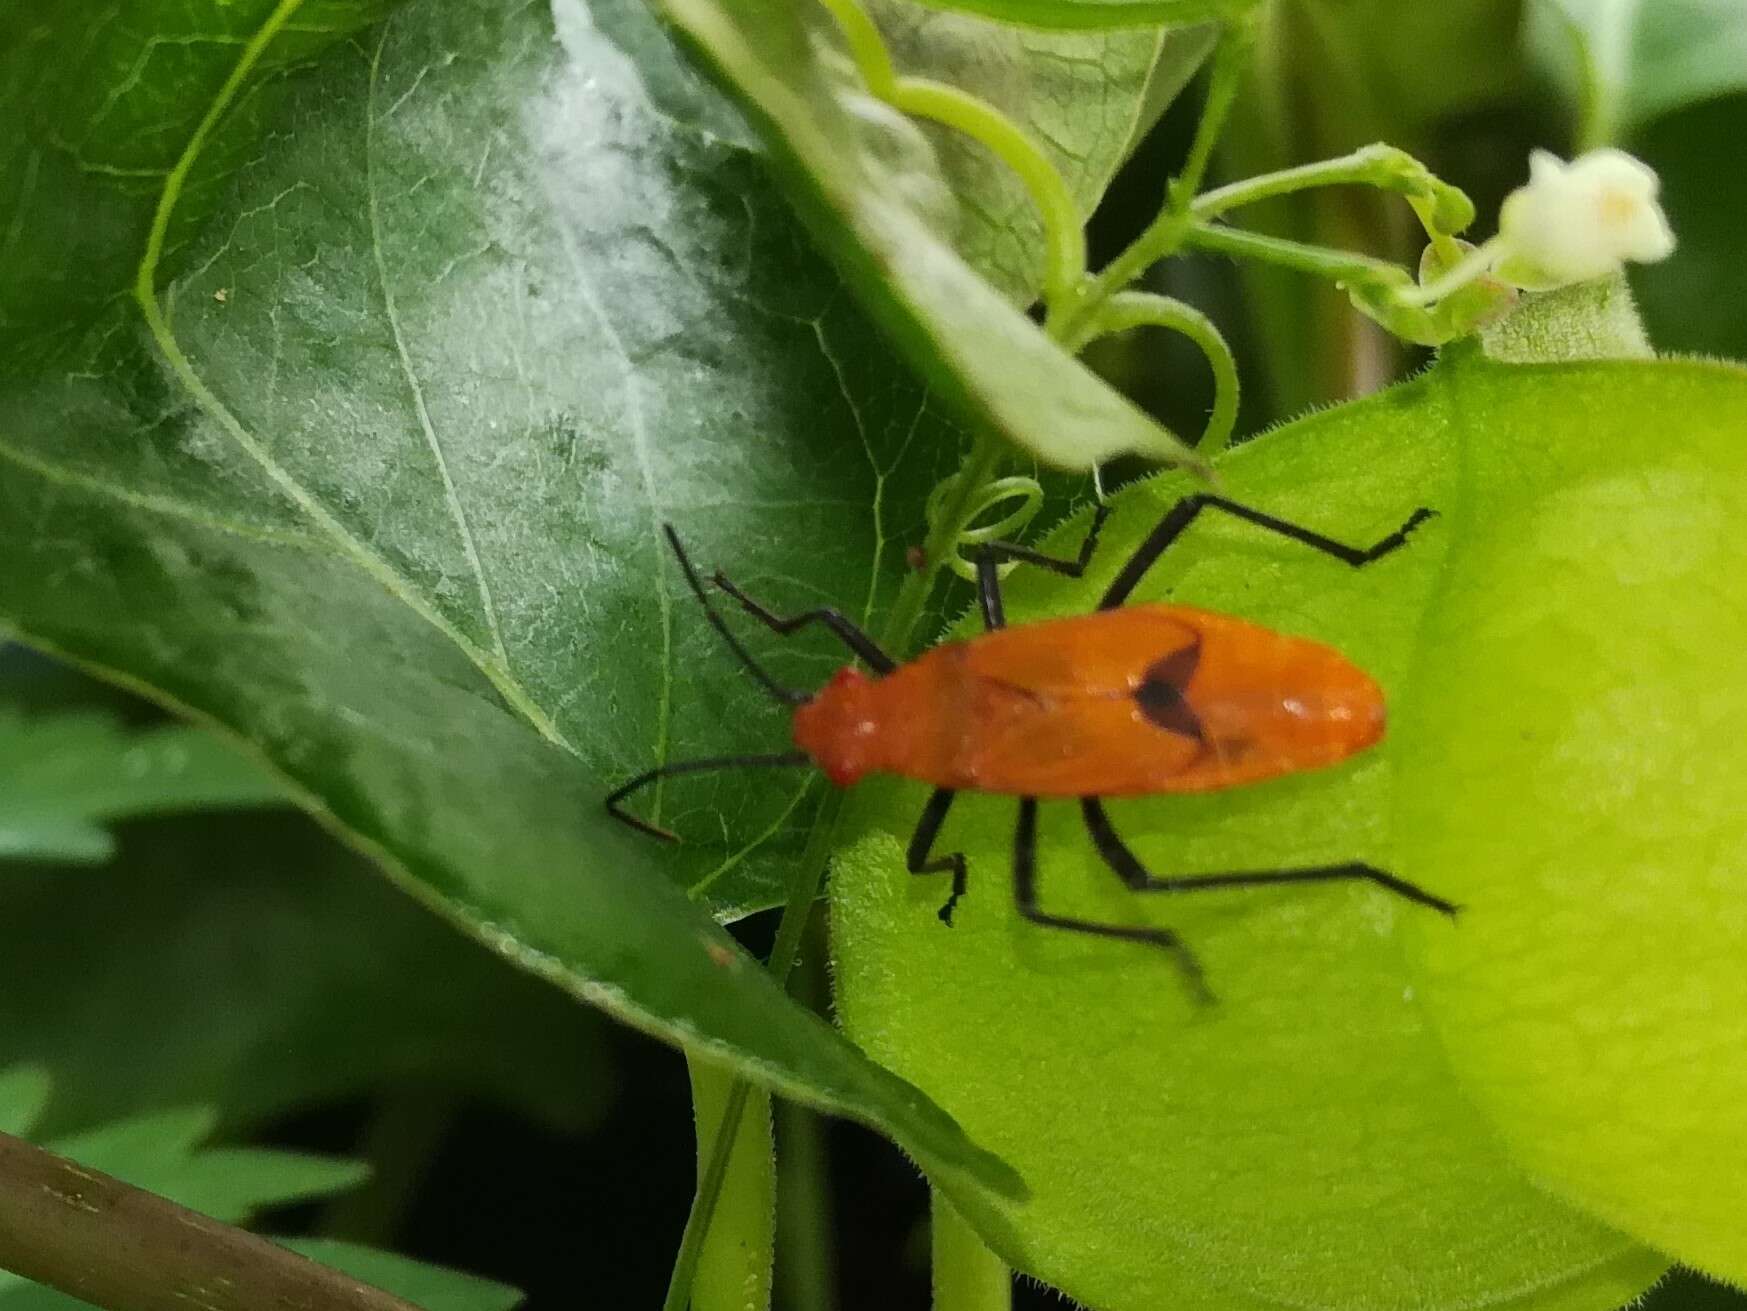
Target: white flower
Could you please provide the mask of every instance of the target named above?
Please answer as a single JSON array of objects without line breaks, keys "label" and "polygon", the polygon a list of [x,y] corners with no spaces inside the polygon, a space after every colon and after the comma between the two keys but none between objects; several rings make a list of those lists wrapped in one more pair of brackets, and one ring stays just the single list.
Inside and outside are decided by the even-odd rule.
[{"label": "white flower", "polygon": [[1501,208],[1494,270],[1501,279],[1527,290],[1545,290],[1616,273],[1625,261],[1654,262],[1668,257],[1676,241],[1657,199],[1659,180],[1654,171],[1635,157],[1616,149],[1602,147],[1567,163],[1540,149],[1530,153],[1530,181],[1510,194]]}]

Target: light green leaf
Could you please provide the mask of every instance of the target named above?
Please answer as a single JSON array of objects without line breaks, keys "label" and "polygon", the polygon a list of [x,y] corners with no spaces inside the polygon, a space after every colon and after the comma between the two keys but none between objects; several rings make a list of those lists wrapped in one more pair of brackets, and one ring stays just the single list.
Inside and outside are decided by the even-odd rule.
[{"label": "light green leaf", "polygon": [[[1017,1182],[942,1113],[794,1004],[673,884],[680,879],[726,914],[768,902],[789,861],[753,858],[758,835],[788,836],[801,809],[793,777],[714,781],[667,797],[662,817],[695,840],[689,864],[608,820],[600,801],[612,784],[664,757],[781,744],[783,731],[679,595],[655,529],[667,517],[684,525],[707,561],[731,552],[748,585],[878,606],[919,528],[924,491],[957,460],[957,434],[888,355],[786,216],[734,111],[695,80],[642,7],[616,0],[515,9],[462,0],[399,9],[387,26],[288,75],[270,127],[171,265],[143,263],[161,319],[113,298],[83,333],[7,357],[0,381],[0,554],[10,564],[0,626],[247,737],[311,809],[426,903],[527,969],[623,1018],[815,1104],[874,1123],[934,1168],[1010,1192]],[[785,677],[817,679],[827,661],[805,651],[776,662]],[[185,169],[169,177],[160,211],[175,219]],[[155,91],[189,121],[174,81]],[[264,25],[238,58],[276,40]]]},{"label": "light green leaf", "polygon": [[662,9],[693,41],[758,123],[792,195],[863,298],[938,391],[1046,463],[1082,469],[1122,451],[1194,463],[1188,449],[1052,343],[962,260],[951,245],[950,197],[917,126],[869,95],[845,60],[825,58],[835,33],[823,8],[760,0],[725,6],[718,0],[663,0]]},{"label": "light green leaf", "polygon": [[8,949],[0,953],[0,1066],[21,1059],[54,1071],[54,1097],[40,1130],[53,1136],[137,1112],[204,1102],[219,1109],[229,1130],[316,1104],[419,1084],[435,1099],[485,1097],[573,1133],[595,1121],[611,1093],[600,1017],[509,965],[425,911],[297,815],[181,820],[138,835],[117,864],[71,881],[59,869],[13,870],[0,884],[0,918]]},{"label": "light green leaf", "polygon": [[424,1311],[509,1311],[522,1302],[523,1296],[517,1289],[473,1275],[371,1248],[332,1239],[294,1238],[275,1240],[294,1251],[413,1302]]},{"label": "light green leaf", "polygon": [[[1064,177],[1084,219],[1090,217],[1115,172],[1211,51],[1218,31],[1213,25],[1149,27],[1092,33],[1044,31],[895,0],[868,5],[880,25],[897,67],[907,74],[937,79],[978,94],[1024,128]],[[952,244],[967,262],[1018,305],[1033,302],[1043,281],[1043,233],[1035,205],[1013,172],[965,133],[919,120],[959,209]]]},{"label": "light green leaf", "polygon": [[[1475,367],[1467,407],[1451,416],[1471,476],[1453,555],[1419,640],[1429,658],[1399,714],[1400,772],[1394,803],[1400,858],[1473,908],[1460,933],[1408,932],[1414,967],[1444,1049],[1466,1092],[1525,1170],[1547,1187],[1685,1263],[1739,1286],[1747,1282],[1747,1173],[1737,1168],[1747,1136],[1747,927],[1740,898],[1747,844],[1738,792],[1747,733],[1747,692],[1737,674],[1747,619],[1738,525],[1747,509],[1747,372],[1732,366],[1665,365],[1607,371],[1536,370],[1508,391],[1499,376]],[[1508,396],[1524,420],[1494,427],[1487,417]]]},{"label": "light green leaf", "polygon": [[1631,135],[1661,115],[1704,100],[1747,89],[1747,8],[1732,0],[1532,0],[1528,29],[1531,48],[1547,71],[1581,107],[1585,121],[1584,145],[1598,145]]},{"label": "light green leaf", "polygon": [[1163,24],[1191,24],[1236,17],[1253,7],[1257,0],[924,0],[943,9],[973,12],[1005,22],[1043,28],[1074,29],[1102,29]]},{"label": "light green leaf", "polygon": [[0,856],[99,863],[113,855],[114,843],[102,821],[190,810],[283,804],[286,799],[281,788],[231,746],[195,728],[167,727],[130,733],[102,712],[77,712],[27,717],[0,703]]},{"label": "light green leaf", "polygon": [[[1467,348],[1417,382],[1295,424],[1239,449],[1220,465],[1225,492],[1356,543],[1380,538],[1422,503],[1440,511],[1399,554],[1359,572],[1230,520],[1202,522],[1151,573],[1138,598],[1210,606],[1335,644],[1384,684],[1394,726],[1384,747],[1337,769],[1226,793],[1110,802],[1111,817],[1152,870],[1187,874],[1369,859],[1465,906],[1456,923],[1366,887],[1236,890],[1148,901],[1128,893],[1093,853],[1072,805],[1043,806],[1040,897],[1054,913],[1174,927],[1202,960],[1218,1003],[1199,1007],[1162,954],[1029,925],[1011,907],[1012,800],[962,797],[936,849],[968,853],[971,883],[950,931],[936,919],[945,881],[905,875],[902,854],[926,790],[906,783],[868,788],[832,882],[838,1015],[867,1051],[925,1089],[1017,1165],[1035,1191],[998,1253],[1088,1304],[1106,1308],[1467,1307],[1608,1311],[1647,1288],[1672,1255],[1722,1278],[1747,1277],[1738,1217],[1747,1210],[1739,1153],[1747,1095],[1747,928],[1740,911],[1747,833],[1738,796],[1747,708],[1737,668],[1747,635],[1736,525],[1747,510],[1747,371],[1663,361],[1504,367]],[[1012,620],[1085,611],[1185,483],[1168,478],[1124,491],[1090,577],[1078,584],[1018,569],[1007,588]],[[1083,521],[1050,540],[1057,553],[1079,542]]]}]

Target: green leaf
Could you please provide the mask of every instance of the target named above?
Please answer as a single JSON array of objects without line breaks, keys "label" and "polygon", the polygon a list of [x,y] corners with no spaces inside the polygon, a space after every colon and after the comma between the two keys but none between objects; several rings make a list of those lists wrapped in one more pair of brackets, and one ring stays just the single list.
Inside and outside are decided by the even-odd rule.
[{"label": "green leaf", "polygon": [[[383,1251],[337,1240],[316,1238],[276,1238],[276,1243],[414,1303],[425,1311],[509,1311],[523,1301],[523,1295],[514,1288],[476,1276]],[[0,1287],[0,1311],[64,1311],[89,1305],[48,1287],[17,1281]]]},{"label": "green leaf", "polygon": [[940,8],[981,14],[1004,22],[1043,28],[1071,29],[1102,29],[1163,24],[1190,24],[1235,18],[1254,6],[1256,0],[924,0]]},{"label": "green leaf", "polygon": [[1528,32],[1531,47],[1545,69],[1585,111],[1587,145],[1602,144],[1634,133],[1661,115],[1728,93],[1747,90],[1747,9],[1733,0],[1534,0]]},{"label": "green leaf", "polygon": [[522,1302],[523,1296],[517,1289],[473,1275],[352,1243],[322,1238],[277,1239],[281,1244],[313,1260],[407,1299],[426,1311],[510,1311]]},{"label": "green leaf", "polygon": [[[1455,423],[1473,481],[1451,532],[1461,543],[1426,614],[1420,648],[1433,653],[1399,715],[1401,762],[1394,813],[1402,860],[1474,908],[1461,933],[1408,933],[1416,973],[1453,1070],[1524,1169],[1555,1191],[1666,1253],[1737,1286],[1747,1281],[1747,1176],[1734,1167],[1747,1126],[1747,979],[1739,969],[1744,932],[1739,897],[1747,840],[1738,799],[1747,704],[1736,670],[1747,623],[1737,526],[1747,507],[1747,371],[1727,366],[1665,365],[1588,374],[1536,369],[1508,392],[1499,375],[1475,368]],[[1507,394],[1523,419],[1495,429],[1486,418]]]},{"label": "green leaf", "polygon": [[[246,737],[313,811],[423,901],[522,966],[618,1016],[816,1105],[867,1120],[967,1186],[1014,1190],[1017,1182],[937,1109],[793,1003],[674,884],[681,880],[725,914],[770,902],[787,861],[753,861],[758,834],[789,835],[797,781],[769,776],[674,790],[661,815],[697,840],[688,863],[610,822],[600,803],[610,786],[661,758],[781,743],[782,729],[681,597],[655,528],[665,518],[684,525],[707,560],[728,550],[749,586],[876,607],[902,564],[897,544],[918,534],[924,491],[957,459],[957,437],[849,305],[772,194],[749,138],[727,105],[694,81],[644,9],[615,1],[517,9],[462,0],[401,8],[385,27],[286,76],[271,125],[172,265],[142,263],[162,316],[143,325],[137,305],[113,299],[83,334],[7,358],[0,390],[0,556],[9,562],[0,626]],[[202,152],[188,137],[160,196],[170,231]],[[827,662],[805,650],[777,663],[783,676],[817,678]],[[271,34],[265,26],[239,52],[232,87]],[[203,120],[228,123],[221,98]]]},{"label": "green leaf", "polygon": [[359,1163],[273,1149],[201,1147],[216,1122],[216,1113],[206,1108],[182,1108],[131,1117],[43,1144],[55,1153],[225,1222],[240,1223],[267,1207],[323,1198],[357,1185],[368,1176],[368,1168]]},{"label": "green leaf", "polygon": [[0,1133],[22,1136],[30,1133],[41,1118],[52,1092],[51,1077],[46,1069],[31,1064],[14,1064],[0,1067]]},{"label": "green leaf", "polygon": [[396,0],[246,0],[192,7],[166,0],[136,0],[109,21],[93,22],[89,9],[11,5],[0,11],[0,120],[17,127],[0,138],[0,190],[7,222],[0,240],[0,345],[34,356],[76,338],[131,281],[164,177],[236,66],[239,52],[277,9],[290,17],[260,57],[257,80],[238,97],[195,163],[169,233],[171,262],[179,266],[183,240],[211,215],[232,176],[278,111],[287,81],[281,74],[383,17]]},{"label": "green leaf", "polygon": [[[427,1311],[509,1311],[523,1301],[523,1295],[516,1289],[484,1278],[353,1243],[321,1238],[275,1238],[280,1245],[376,1287],[396,1294]],[[0,1311],[65,1311],[90,1305],[46,1286],[17,1281],[0,1272],[0,1279],[11,1281],[0,1285]]]},{"label": "green leaf", "polygon": [[100,863],[114,853],[114,842],[101,821],[189,810],[284,804],[283,790],[229,745],[195,728],[171,727],[128,733],[111,717],[98,711],[27,717],[0,703],[0,856]]},{"label": "green leaf", "polygon": [[[223,1221],[238,1224],[266,1207],[323,1198],[356,1185],[369,1174],[366,1168],[354,1162],[271,1149],[201,1147],[217,1116],[209,1109],[185,1108],[123,1119],[80,1134],[42,1144],[58,1155]],[[13,1296],[21,1298],[16,1306],[39,1304],[23,1292],[22,1278],[0,1270],[0,1305],[14,1311]]]},{"label": "green leaf", "polygon": [[434,1098],[486,1097],[574,1133],[594,1124],[611,1094],[598,1015],[510,966],[424,910],[299,816],[281,814],[162,822],[132,836],[118,864],[71,881],[59,869],[13,870],[0,883],[0,919],[8,935],[0,960],[0,1066],[20,1058],[53,1071],[55,1095],[41,1131],[55,1135],[133,1113],[201,1102],[216,1106],[229,1130],[330,1101],[420,1085]]},{"label": "green leaf", "polygon": [[[1083,219],[1089,218],[1117,169],[1211,51],[1218,31],[1213,25],[1149,27],[1092,33],[1044,31],[894,0],[870,5],[898,68],[907,74],[937,79],[979,95],[1025,129],[1065,178]],[[1018,305],[1033,302],[1043,282],[1043,228],[1034,204],[1014,173],[971,137],[945,126],[918,121],[959,208],[951,242],[967,263]]]},{"label": "green leaf", "polygon": [[933,386],[977,422],[988,424],[1046,463],[1081,469],[1123,451],[1194,464],[1188,449],[1060,349],[960,259],[941,229],[951,223],[940,202],[948,194],[916,125],[869,96],[852,67],[822,57],[833,30],[824,8],[758,0],[726,6],[715,0],[662,0],[663,11],[686,33],[751,113],[773,153],[773,160],[820,241],[835,253],[846,276]]},{"label": "green leaf", "polygon": [[[1223,491],[1352,542],[1375,541],[1423,503],[1440,511],[1399,554],[1360,572],[1222,517],[1203,522],[1153,570],[1137,599],[1209,606],[1336,644],[1389,691],[1393,729],[1384,747],[1339,768],[1231,792],[1110,802],[1114,823],[1152,870],[1187,874],[1369,859],[1465,906],[1455,923],[1366,887],[1223,891],[1156,902],[1134,897],[1096,857],[1070,805],[1044,805],[1040,835],[1041,903],[1054,913],[1174,927],[1202,960],[1218,1003],[1200,1007],[1162,954],[1029,925],[1011,907],[1012,800],[963,796],[935,849],[968,853],[971,886],[949,931],[936,919],[945,881],[905,875],[902,853],[927,790],[904,782],[868,787],[832,881],[838,1016],[865,1050],[928,1091],[1023,1172],[1035,1195],[994,1250],[1020,1268],[1110,1311],[1165,1306],[1615,1308],[1648,1287],[1672,1255],[1724,1279],[1747,1277],[1738,1218],[1747,1208],[1738,1155],[1747,1090],[1747,978],[1741,973],[1747,702],[1738,673],[1746,608],[1735,525],[1747,509],[1747,371],[1667,361],[1505,367],[1468,348],[1417,382],[1283,428],[1222,461]],[[1166,478],[1126,490],[1083,583],[1015,571],[1006,608],[1014,620],[1085,611],[1186,482]],[[1078,544],[1083,520],[1050,539],[1057,553]]]}]

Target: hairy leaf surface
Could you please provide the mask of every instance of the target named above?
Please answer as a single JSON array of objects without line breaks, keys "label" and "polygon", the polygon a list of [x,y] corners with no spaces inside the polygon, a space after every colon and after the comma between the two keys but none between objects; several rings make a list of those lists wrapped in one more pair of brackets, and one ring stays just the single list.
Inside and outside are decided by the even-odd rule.
[{"label": "hairy leaf surface", "polygon": [[[1201,521],[1152,571],[1136,599],[1206,605],[1335,644],[1383,683],[1394,727],[1382,748],[1338,768],[1222,794],[1110,802],[1113,821],[1153,871],[1186,874],[1368,860],[1462,904],[1457,922],[1360,885],[1144,898],[1129,893],[1095,856],[1072,805],[1044,805],[1039,850],[1042,905],[1056,914],[1176,928],[1204,963],[1217,1003],[1198,1006],[1162,952],[1035,927],[1014,912],[1010,879],[1014,804],[1007,798],[962,797],[935,850],[967,852],[972,880],[950,931],[936,919],[945,880],[905,875],[902,853],[926,790],[912,784],[870,789],[857,806],[861,828],[833,880],[839,1015],[868,1051],[933,1094],[1023,1171],[1036,1194],[1004,1256],[1091,1306],[1496,1307],[1609,1311],[1648,1287],[1673,1254],[1715,1275],[1741,1280],[1747,1030],[1741,888],[1747,841],[1738,794],[1747,740],[1740,519],[1747,506],[1747,372],[1724,366],[1660,362],[1504,367],[1465,347],[1419,381],[1268,434],[1221,463],[1227,493],[1358,544],[1380,538],[1422,503],[1439,511],[1402,552],[1360,572],[1231,520]],[[1006,608],[1014,621],[1086,610],[1185,483],[1168,478],[1125,490],[1090,577],[1079,584],[1016,570]],[[1084,523],[1063,528],[1050,545],[1071,554]]]}]

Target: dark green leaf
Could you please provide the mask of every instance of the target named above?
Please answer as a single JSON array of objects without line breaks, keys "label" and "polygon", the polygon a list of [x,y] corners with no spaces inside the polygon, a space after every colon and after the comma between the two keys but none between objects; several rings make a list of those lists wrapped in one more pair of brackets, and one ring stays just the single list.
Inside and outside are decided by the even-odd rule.
[{"label": "dark green leaf", "polygon": [[114,719],[97,711],[26,717],[0,702],[0,856],[95,862],[113,855],[114,843],[102,821],[178,811],[285,803],[284,791],[258,768],[213,736],[191,728],[167,727],[128,734]]},{"label": "dark green leaf", "polygon": [[0,1067],[0,1132],[18,1136],[28,1136],[40,1121],[52,1093],[51,1077],[46,1069],[28,1064],[9,1064]]},{"label": "dark green leaf", "polygon": [[949,194],[915,125],[870,97],[854,70],[821,55],[832,39],[830,21],[822,7],[796,7],[781,0],[744,0],[729,7],[716,0],[661,0],[664,11],[688,34],[759,123],[793,195],[866,303],[886,324],[936,389],[1040,459],[1076,469],[1123,451],[1192,462],[1188,449],[1062,351],[960,258],[940,228],[949,221],[928,198]]},{"label": "dark green leaf", "polygon": [[498,959],[395,889],[298,815],[190,819],[135,827],[117,864],[70,881],[61,870],[14,870],[0,884],[0,917],[8,936],[0,960],[0,1066],[21,1058],[54,1071],[54,1096],[42,1132],[57,1134],[142,1111],[203,1102],[217,1107],[227,1127],[247,1126],[315,1103],[418,1086],[431,1098],[483,1096],[574,1132],[593,1122],[612,1092],[599,1016]]},{"label": "dark green leaf", "polygon": [[[751,860],[758,834],[785,831],[796,781],[770,778],[688,791],[663,817],[694,836],[708,813],[721,837],[695,843],[692,864],[610,822],[600,804],[610,785],[662,757],[780,743],[783,732],[684,601],[654,529],[663,518],[683,524],[707,560],[732,559],[747,583],[785,607],[819,597],[877,606],[918,528],[923,491],[957,458],[956,435],[901,372],[786,216],[737,117],[676,60],[645,10],[613,1],[515,9],[460,1],[400,9],[386,27],[286,78],[270,130],[212,204],[213,219],[180,253],[181,275],[143,263],[165,317],[143,324],[137,305],[112,300],[85,332],[8,359],[0,383],[0,556],[9,562],[0,625],[248,737],[314,811],[423,900],[530,970],[631,1022],[894,1135],[932,1168],[1011,1190],[1011,1174],[972,1147],[949,1119],[786,998],[673,884],[706,884],[723,912],[765,903],[786,863]],[[817,677],[826,662],[803,654],[781,667],[786,677]],[[179,210],[174,173],[162,196],[172,219]]]},{"label": "dark green leaf", "polygon": [[[135,1117],[42,1144],[56,1154],[220,1220],[235,1224],[268,1207],[330,1196],[363,1181],[367,1168],[353,1162],[262,1148],[202,1148],[216,1117],[205,1109],[183,1109]],[[12,1274],[0,1270],[0,1305],[11,1311],[24,1306],[80,1305],[72,1300],[37,1291]]]},{"label": "dark green leaf", "polygon": [[1658,264],[1632,267],[1631,276],[1651,338],[1661,350],[1695,352],[1747,359],[1747,261],[1742,260],[1742,214],[1747,212],[1747,171],[1740,168],[1740,143],[1747,138],[1747,95],[1717,99],[1655,120],[1634,137],[1633,149],[1657,170],[1662,180],[1662,201],[1680,243],[1674,257]]},{"label": "dark green leaf", "polygon": [[331,1239],[296,1238],[277,1241],[307,1257],[407,1299],[427,1311],[509,1311],[522,1302],[522,1293],[508,1286],[476,1276],[391,1253]]},{"label": "dark green leaf", "polygon": [[183,242],[211,215],[225,193],[225,181],[240,167],[279,108],[287,71],[380,19],[396,0],[235,0],[219,5],[186,6],[167,0],[136,0],[97,19],[87,6],[17,5],[0,8],[0,120],[11,127],[0,139],[0,342],[10,351],[43,352],[75,338],[132,280],[162,183],[251,40],[276,13],[288,19],[256,65],[260,76],[235,100],[190,173],[185,199],[173,217],[169,252],[178,265]]},{"label": "dark green leaf", "polygon": [[[1422,503],[1440,511],[1399,555],[1359,572],[1230,520],[1205,521],[1159,562],[1136,599],[1208,606],[1336,644],[1390,692],[1391,733],[1383,748],[1339,768],[1221,794],[1111,801],[1109,814],[1149,868],[1171,875],[1371,860],[1463,905],[1455,923],[1366,887],[1215,891],[1192,897],[1138,899],[1095,857],[1072,805],[1044,806],[1040,856],[1041,904],[1053,913],[1174,928],[1203,961],[1217,1003],[1198,1006],[1163,953],[1031,926],[1012,909],[1012,800],[965,796],[936,847],[968,853],[971,884],[949,932],[936,919],[945,881],[903,877],[903,852],[926,790],[890,784],[858,797],[860,830],[832,878],[838,1011],[848,1032],[1020,1166],[1035,1195],[999,1254],[1089,1304],[1107,1308],[1477,1307],[1603,1311],[1641,1293],[1675,1253],[1723,1279],[1747,1277],[1747,1182],[1736,1167],[1747,1095],[1747,998],[1740,893],[1747,847],[1738,782],[1747,766],[1747,697],[1737,671],[1747,637],[1738,525],[1747,507],[1747,370],[1672,361],[1503,367],[1468,346],[1417,382],[1290,426],[1235,451],[1220,467],[1229,494],[1355,543],[1378,539]],[[1186,483],[1166,478],[1124,492],[1091,576],[1079,583],[1016,570],[1006,606],[1012,620],[1084,611]],[[1082,523],[1050,540],[1058,555],[1078,543]]]},{"label": "dark green leaf", "polygon": [[179,1109],[132,1117],[44,1143],[53,1152],[225,1222],[238,1223],[271,1206],[323,1198],[357,1185],[369,1175],[366,1167],[355,1162],[271,1149],[201,1146],[216,1122],[216,1112],[204,1109]]},{"label": "dark green leaf", "polygon": [[[427,1311],[509,1311],[523,1300],[518,1290],[479,1277],[375,1249],[331,1239],[297,1238],[274,1240],[315,1261],[407,1299]],[[37,1284],[14,1281],[0,1273],[0,1311],[65,1311],[90,1305],[58,1291]]]}]

